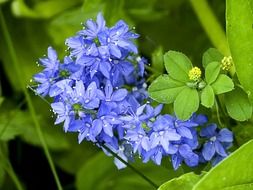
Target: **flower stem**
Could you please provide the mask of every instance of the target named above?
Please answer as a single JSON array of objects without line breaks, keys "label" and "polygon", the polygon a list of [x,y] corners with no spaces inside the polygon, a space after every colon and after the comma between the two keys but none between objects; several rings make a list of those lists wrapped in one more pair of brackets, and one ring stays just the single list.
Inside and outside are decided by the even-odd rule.
[{"label": "flower stem", "polygon": [[22,79],[22,65],[19,65],[15,50],[6,24],[5,19],[0,6],[0,23],[7,46],[8,51],[9,51],[12,62],[16,73],[19,79],[19,85],[21,86],[26,99],[31,116],[35,125],[35,128],[42,145],[45,154],[49,164],[56,183],[58,190],[62,190],[63,189],[56,171],[55,166],[52,159],[45,140],[44,136],[42,132],[41,127],[36,116],[36,112],[33,105],[31,98]]},{"label": "flower stem", "polygon": [[208,4],[207,0],[190,0],[190,2],[203,28],[208,36],[210,40],[217,49],[225,55],[227,56],[230,55],[230,50],[229,50],[227,41],[226,36],[220,24],[214,14],[212,10]]},{"label": "flower stem", "polygon": [[0,154],[1,162],[3,162],[2,165],[3,163],[3,167],[4,169],[13,181],[13,182],[15,185],[17,189],[18,190],[24,190],[24,189],[21,183],[13,169],[13,168],[7,157],[5,156],[2,150],[3,150],[3,149],[2,145],[0,149]]},{"label": "flower stem", "polygon": [[98,144],[101,146],[107,151],[109,152],[115,157],[130,168],[131,169],[137,174],[150,184],[152,186],[153,186],[156,190],[159,186],[156,184],[150,179],[137,169],[132,165],[130,164],[119,156],[109,148],[106,145],[102,144]]}]

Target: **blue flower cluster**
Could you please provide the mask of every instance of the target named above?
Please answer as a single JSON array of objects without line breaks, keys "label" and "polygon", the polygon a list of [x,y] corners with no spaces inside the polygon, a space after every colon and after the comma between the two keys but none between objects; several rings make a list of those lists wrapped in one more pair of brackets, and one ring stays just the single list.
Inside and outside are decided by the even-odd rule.
[{"label": "blue flower cluster", "polygon": [[[155,107],[151,107],[146,89],[147,85],[144,77],[146,60],[138,55],[138,52],[133,40],[140,36],[131,30],[126,23],[122,21],[117,22],[114,27],[107,27],[104,19],[102,15],[98,14],[96,21],[88,20],[85,24],[83,30],[79,31],[76,36],[67,39],[66,42],[69,52],[62,62],[59,60],[56,52],[52,47],[48,47],[48,52],[46,57],[40,59],[39,64],[44,67],[44,70],[34,76],[34,80],[38,85],[36,89],[36,93],[53,98],[52,109],[57,116],[55,124],[63,123],[65,132],[77,132],[79,144],[84,140],[93,142],[104,150],[105,154],[111,154],[105,150],[102,145],[109,147],[116,154],[126,161],[133,161],[135,155],[139,155],[145,163],[150,160],[159,165],[161,164],[162,157],[169,156],[175,169],[179,167],[182,162],[192,167],[197,165],[201,162],[213,160],[215,163],[228,155],[226,151],[230,146],[233,139],[232,134],[229,130],[225,129],[220,130],[213,124],[199,130],[199,126],[207,125],[207,116],[194,114],[188,121],[182,121],[171,115],[161,115],[162,104]],[[114,160],[119,169],[126,166],[117,159]],[[203,145],[198,142],[205,142]]]}]

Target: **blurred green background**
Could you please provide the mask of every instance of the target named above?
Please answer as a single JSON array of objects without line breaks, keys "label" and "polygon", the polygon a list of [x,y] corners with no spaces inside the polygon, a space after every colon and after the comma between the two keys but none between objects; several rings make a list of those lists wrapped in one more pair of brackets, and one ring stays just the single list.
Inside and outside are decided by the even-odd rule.
[{"label": "blurred green background", "polygon": [[[45,155],[32,118],[29,112],[22,86],[29,85],[31,77],[41,69],[37,66],[36,61],[45,54],[48,46],[52,46],[57,49],[59,56],[63,57],[66,49],[65,42],[66,38],[74,35],[78,31],[82,29],[81,23],[85,22],[88,18],[94,18],[100,10],[106,18],[109,27],[122,18],[142,36],[137,41],[140,53],[154,65],[159,63],[161,53],[170,50],[175,50],[183,52],[190,57],[195,65],[200,65],[202,53],[212,45],[194,13],[189,0],[76,0],[0,0],[1,12],[4,17],[16,56],[18,66],[16,70],[13,61],[13,55],[10,51],[8,42],[2,26],[0,32],[0,144],[0,189],[7,190],[16,189],[11,172],[14,170],[16,175],[20,180],[24,189],[38,190],[43,189],[51,190],[57,189],[54,178]],[[128,168],[119,172],[113,163],[113,158],[108,157],[93,144],[85,142],[79,145],[77,141],[77,135],[64,133],[61,126],[54,126],[54,120],[48,104],[28,90],[40,125],[53,160],[62,185],[65,190],[89,190],[94,189],[98,190],[113,189],[118,190],[153,189],[150,185]],[[190,170],[186,167],[174,172],[167,159],[158,167],[151,163],[145,164],[140,163],[137,157],[137,162],[133,165],[159,185],[168,180]],[[225,28],[225,0],[208,0],[210,5],[221,23]],[[18,68],[20,75],[15,72]]]}]

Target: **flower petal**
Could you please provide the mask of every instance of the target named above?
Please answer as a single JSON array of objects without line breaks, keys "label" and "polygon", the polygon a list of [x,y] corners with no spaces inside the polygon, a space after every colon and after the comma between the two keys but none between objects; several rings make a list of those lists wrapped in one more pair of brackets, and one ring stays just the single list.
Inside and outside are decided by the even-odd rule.
[{"label": "flower petal", "polygon": [[128,92],[126,89],[120,89],[115,91],[114,91],[111,97],[111,100],[114,101],[121,101],[127,96]]},{"label": "flower petal", "polygon": [[233,133],[229,130],[225,128],[223,128],[223,130],[222,128],[218,134],[217,139],[221,142],[232,142],[233,140]]},{"label": "flower petal", "polygon": [[200,136],[210,138],[214,136],[216,136],[216,132],[217,126],[216,124],[210,124],[206,127],[201,129],[200,134]]},{"label": "flower petal", "polygon": [[227,154],[224,148],[220,142],[216,140],[214,143],[216,152],[223,157],[226,157],[227,155]]},{"label": "flower petal", "polygon": [[213,142],[209,142],[205,143],[202,150],[202,154],[205,160],[210,161],[214,155],[215,153],[215,146]]}]

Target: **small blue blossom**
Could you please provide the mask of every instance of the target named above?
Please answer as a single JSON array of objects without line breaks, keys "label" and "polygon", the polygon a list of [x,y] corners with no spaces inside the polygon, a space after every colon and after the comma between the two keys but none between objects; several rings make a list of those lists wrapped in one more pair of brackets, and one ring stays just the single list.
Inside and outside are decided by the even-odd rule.
[{"label": "small blue blossom", "polygon": [[220,156],[225,157],[227,156],[226,147],[226,143],[232,143],[233,139],[233,137],[232,132],[225,128],[218,130],[217,125],[215,124],[211,124],[201,130],[200,132],[200,136],[208,139],[208,140],[203,146],[202,154],[205,160],[209,161],[217,154]]}]

